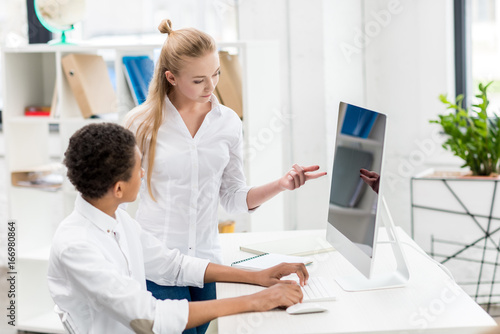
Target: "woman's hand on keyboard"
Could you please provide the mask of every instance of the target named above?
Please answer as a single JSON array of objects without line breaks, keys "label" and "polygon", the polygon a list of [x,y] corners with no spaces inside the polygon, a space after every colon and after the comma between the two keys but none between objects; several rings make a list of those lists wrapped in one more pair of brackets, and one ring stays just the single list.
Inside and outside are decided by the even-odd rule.
[{"label": "woman's hand on keyboard", "polygon": [[253,311],[261,312],[266,311],[273,309],[277,307],[287,307],[298,303],[302,301],[303,294],[298,284],[276,284],[271,287],[262,291],[249,296],[247,296],[251,298],[252,307]]},{"label": "woman's hand on keyboard", "polygon": [[282,264],[261,271],[257,273],[257,280],[256,284],[268,287],[278,283],[287,284],[297,284],[297,282],[293,280],[279,280],[283,277],[294,273],[298,276],[299,280],[299,285],[304,286],[309,278],[309,274],[304,264],[302,263],[280,263]]}]

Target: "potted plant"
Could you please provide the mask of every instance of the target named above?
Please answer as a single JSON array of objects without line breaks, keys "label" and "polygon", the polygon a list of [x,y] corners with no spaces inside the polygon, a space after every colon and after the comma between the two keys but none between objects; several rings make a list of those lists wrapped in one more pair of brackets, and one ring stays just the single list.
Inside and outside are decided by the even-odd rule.
[{"label": "potted plant", "polygon": [[479,99],[479,103],[472,105],[470,109],[464,109],[462,105],[464,96],[460,94],[453,103],[447,99],[446,95],[440,95],[440,101],[448,107],[446,108],[454,110],[447,114],[438,116],[439,120],[431,120],[430,123],[435,123],[441,125],[444,134],[448,137],[442,146],[464,161],[464,164],[460,167],[468,167],[474,176],[483,176],[498,175],[499,169],[500,145],[500,118],[497,114],[492,117],[488,117],[487,110],[489,103],[487,95],[487,89],[494,82],[490,82],[484,86],[481,82],[478,87],[480,92],[476,97]]},{"label": "potted plant", "polygon": [[412,235],[419,245],[449,268],[458,282],[471,297],[488,309],[492,305],[500,302],[499,294],[492,294],[493,286],[498,283],[497,263],[498,257],[497,247],[500,234],[500,210],[495,208],[500,206],[499,168],[500,148],[500,118],[496,115],[488,117],[487,110],[489,103],[487,92],[492,83],[484,84],[480,83],[477,103],[468,108],[463,108],[463,95],[458,95],[453,103],[443,94],[439,98],[450,112],[438,116],[438,119],[429,122],[441,126],[442,132],[446,137],[442,147],[464,161],[461,167],[467,169],[462,173],[453,173],[428,171],[411,178],[411,187]]}]

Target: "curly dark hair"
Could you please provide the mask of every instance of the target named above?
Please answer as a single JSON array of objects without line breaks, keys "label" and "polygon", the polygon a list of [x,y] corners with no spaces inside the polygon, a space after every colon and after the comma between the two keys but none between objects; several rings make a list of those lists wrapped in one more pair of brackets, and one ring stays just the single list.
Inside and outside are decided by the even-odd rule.
[{"label": "curly dark hair", "polygon": [[112,123],[95,123],[84,126],[73,134],[69,141],[69,145],[65,153],[64,164],[68,167],[67,175],[70,181],[82,195],[84,197],[92,199],[98,199],[104,196],[107,191],[118,181],[126,181],[130,180],[135,162],[135,153],[136,141],[132,132],[119,125]]}]

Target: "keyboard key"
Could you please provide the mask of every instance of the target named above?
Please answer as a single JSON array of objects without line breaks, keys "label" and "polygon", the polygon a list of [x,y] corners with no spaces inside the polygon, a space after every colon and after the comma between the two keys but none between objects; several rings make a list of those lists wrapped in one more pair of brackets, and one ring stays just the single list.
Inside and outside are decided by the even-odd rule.
[{"label": "keyboard key", "polygon": [[336,301],[336,295],[335,291],[331,285],[334,281],[329,281],[323,277],[310,277],[307,284],[302,288],[303,296],[303,302],[308,302],[331,301]]}]

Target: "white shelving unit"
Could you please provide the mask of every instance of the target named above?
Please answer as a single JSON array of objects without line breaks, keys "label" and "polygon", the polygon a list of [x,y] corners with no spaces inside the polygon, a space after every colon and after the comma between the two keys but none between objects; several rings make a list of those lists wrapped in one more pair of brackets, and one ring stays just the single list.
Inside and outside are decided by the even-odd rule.
[{"label": "white shelving unit", "polygon": [[[55,46],[41,45],[2,50],[3,86],[4,107],[3,111],[6,160],[8,174],[6,178],[10,182],[12,171],[28,169],[55,161],[53,151],[49,146],[49,124],[58,124],[60,152],[65,152],[69,138],[76,130],[89,123],[102,121],[97,119],[83,119],[61,67],[61,58],[70,53],[100,54],[115,69],[118,122],[134,105],[122,69],[122,55],[148,55],[152,57],[155,50],[161,45],[151,45],[79,46]],[[48,333],[64,333],[58,317],[53,311],[53,303],[48,293],[46,276],[51,239],[58,225],[72,210],[76,193],[67,180],[61,191],[48,192],[35,189],[14,187],[7,184],[8,217],[17,221],[18,231],[18,245],[17,326],[18,330]],[[245,168],[248,184],[259,185],[282,176],[282,148],[281,133],[273,126],[280,112],[279,59],[278,45],[274,42],[252,42],[219,43],[221,49],[237,50],[242,66],[243,112],[245,151]],[[253,214],[235,217],[221,212],[222,218],[236,219],[238,231],[283,230],[283,198],[279,196],[267,205],[263,206]],[[55,87],[58,94],[57,117],[24,117],[24,108],[29,105],[50,105]]]}]

